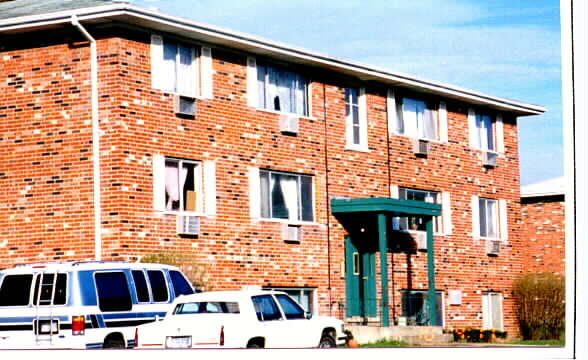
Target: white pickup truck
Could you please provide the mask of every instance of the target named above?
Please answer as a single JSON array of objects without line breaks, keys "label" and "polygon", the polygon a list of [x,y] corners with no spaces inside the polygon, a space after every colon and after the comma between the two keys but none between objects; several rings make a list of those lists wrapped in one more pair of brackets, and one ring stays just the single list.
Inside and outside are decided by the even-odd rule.
[{"label": "white pickup truck", "polygon": [[135,347],[140,349],[157,348],[292,348],[333,347],[344,344],[346,340],[342,321],[332,317],[314,316],[304,311],[299,304],[285,293],[276,291],[252,290],[207,292],[178,297],[163,320],[136,327]]}]

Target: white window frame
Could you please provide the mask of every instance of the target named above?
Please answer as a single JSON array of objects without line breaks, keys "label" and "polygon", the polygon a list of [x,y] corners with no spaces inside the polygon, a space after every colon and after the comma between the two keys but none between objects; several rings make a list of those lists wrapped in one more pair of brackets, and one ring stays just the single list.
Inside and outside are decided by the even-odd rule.
[{"label": "white window frame", "polygon": [[[210,215],[216,215],[216,206],[215,201],[216,193],[214,180],[215,174],[215,167],[213,162],[206,162],[169,157],[158,154],[154,156],[153,162],[154,210],[169,214],[199,216]],[[194,190],[196,198],[195,210],[191,211],[187,210],[183,210],[185,201],[183,191],[178,190],[180,209],[176,210],[170,209],[168,203],[166,203],[167,173],[166,162],[178,162],[178,173],[184,164],[194,164]],[[178,180],[182,174],[178,174]],[[205,187],[209,190],[204,192]],[[206,176],[203,175],[206,171]]]},{"label": "white window frame", "polygon": [[[257,203],[259,212],[253,210],[251,215],[258,215],[261,220],[269,221],[284,222],[291,224],[295,224],[314,223],[316,218],[315,207],[315,190],[314,177],[310,175],[264,169],[259,169],[257,175],[258,175],[257,182],[258,189],[252,189],[251,193],[257,193],[259,197]],[[291,176],[297,177],[297,205],[299,213],[296,219],[275,218],[271,216],[273,211],[271,207],[271,180],[272,174]],[[302,213],[303,209],[302,198],[301,181],[299,180],[303,177],[310,178],[311,186],[310,202],[312,219],[308,220],[302,220]],[[266,200],[269,204],[268,213],[269,211],[269,216],[264,216],[262,209],[264,200],[262,198],[264,191],[262,187],[262,174],[267,173],[269,178],[267,193],[270,198]],[[251,203],[255,204],[255,201]]]},{"label": "white window frame", "polygon": [[[508,242],[508,208],[507,201],[503,199],[496,199],[476,196],[472,196],[472,223],[473,229],[472,231],[474,239],[496,240],[500,240],[505,243]],[[495,202],[495,218],[493,221],[496,231],[496,237],[482,236],[482,223],[481,214],[482,214],[480,200],[491,201]],[[487,210],[485,214],[488,214]],[[486,223],[487,225],[487,218]]]},{"label": "white window frame", "polygon": [[[407,191],[430,194],[436,195],[434,201],[426,201],[444,206],[444,193],[437,191],[410,188],[406,187],[398,187],[396,197],[401,200],[406,200],[401,197],[402,193],[406,194]],[[433,230],[435,235],[443,235],[445,232],[444,215],[433,217]],[[405,232],[420,231],[424,230],[401,229],[400,225],[404,218],[407,218],[407,224],[408,226],[408,218],[413,217],[419,217],[417,216],[409,216],[405,217],[396,217],[393,220],[393,229]]]},{"label": "white window frame", "polygon": [[[212,79],[213,73],[212,52],[210,47],[200,46],[196,46],[169,39],[160,35],[154,34],[151,37],[151,61],[152,87],[159,90],[169,93],[203,99],[213,99],[213,90]],[[165,44],[173,44],[177,46],[181,46],[191,49],[191,63],[189,69],[184,70],[188,73],[179,74],[178,69],[181,63],[179,47],[176,54],[174,74],[174,87],[170,87],[165,83],[169,80],[170,74],[166,72],[165,62],[164,58]],[[184,79],[188,77],[192,77],[193,81],[189,83],[188,88],[184,89],[180,89],[177,84],[180,78]]]},{"label": "white window frame", "polygon": [[[309,78],[296,70],[287,68],[287,67],[269,62],[258,62],[255,57],[249,56],[247,59],[247,86],[248,106],[254,107],[260,110],[271,112],[293,115],[309,118],[311,111],[311,83]],[[303,108],[301,112],[292,112],[282,109],[276,110],[271,106],[269,106],[270,100],[264,98],[263,105],[260,102],[262,94],[260,93],[259,88],[258,72],[260,67],[271,68],[275,70],[281,70],[295,74],[301,77],[304,81],[304,89]],[[267,70],[264,79],[264,96],[267,96],[268,90],[272,85],[269,81],[269,73]]]},{"label": "white window frame", "polygon": [[[447,115],[446,106],[444,102],[435,103],[432,101],[421,98],[417,96],[409,96],[395,95],[393,91],[388,91],[388,103],[389,123],[392,133],[409,137],[431,141],[447,141]],[[406,100],[424,105],[423,109],[427,109],[432,112],[435,137],[425,136],[424,117],[424,111],[420,112],[414,112],[416,122],[407,120],[408,111],[405,106]]]},{"label": "white window frame", "polygon": [[[468,112],[469,141],[471,147],[487,152],[500,153],[505,153],[504,136],[504,127],[502,114],[497,112],[477,110],[469,107]],[[492,139],[491,144],[488,143],[488,130],[492,131],[491,137]],[[484,120],[484,119],[490,119],[490,128]]]},{"label": "white window frame", "polygon": [[[482,303],[483,325],[482,325],[484,329],[494,329],[502,331],[504,328],[503,298],[502,293],[498,292],[491,291],[483,293],[482,298]],[[498,310],[499,314],[499,324],[493,324],[493,312]],[[499,299],[498,304],[498,309],[493,309],[491,305],[493,304],[491,300],[493,296]],[[492,326],[497,325],[499,326]]]},{"label": "white window frame", "polygon": [[[499,219],[500,215],[499,206],[499,201],[495,199],[487,198],[479,198],[479,220],[480,238],[485,239],[500,239],[500,229],[499,225],[500,223]],[[492,225],[494,228],[495,236],[490,236],[489,234]],[[482,219],[482,214],[486,214],[485,219]],[[483,227],[483,220],[485,224],[485,230]]]},{"label": "white window frame", "polygon": [[[368,135],[367,112],[367,101],[365,88],[347,87],[345,91],[346,121],[346,148],[351,150],[364,151],[368,151]],[[356,91],[356,103],[352,101],[351,91]],[[352,111],[357,108],[356,112]]]}]

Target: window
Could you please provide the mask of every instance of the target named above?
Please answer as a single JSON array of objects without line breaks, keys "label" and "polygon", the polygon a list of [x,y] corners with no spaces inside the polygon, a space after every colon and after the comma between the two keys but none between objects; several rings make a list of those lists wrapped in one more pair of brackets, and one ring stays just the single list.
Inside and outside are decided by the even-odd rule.
[{"label": "window", "polygon": [[53,290],[54,274],[43,274],[43,284],[41,287],[39,293],[39,286],[41,278],[39,273],[36,278],[33,296],[33,304],[42,306],[59,305],[64,305],[66,302],[67,276],[66,274],[57,274],[57,278],[55,284],[55,288]]},{"label": "window", "polygon": [[[407,317],[407,325],[427,325],[431,324],[431,320],[428,302],[428,290],[404,290],[402,293],[402,316]],[[437,324],[443,327],[443,296],[441,291],[436,291],[436,304]]]},{"label": "window", "polygon": [[194,292],[192,287],[181,273],[173,270],[169,272],[172,283],[176,297],[182,295],[186,295],[193,294]]},{"label": "window", "polygon": [[260,182],[261,218],[286,219],[293,221],[313,221],[313,208],[312,177],[310,176],[287,173],[276,172],[267,170],[259,170]]},{"label": "window", "polygon": [[305,311],[310,312],[314,312],[314,308],[313,304],[314,298],[313,293],[314,295],[314,289],[304,288],[282,288],[268,287],[263,289],[271,290],[275,290],[287,293],[290,297],[294,299]]},{"label": "window", "polygon": [[277,294],[276,298],[280,304],[285,316],[287,320],[298,319],[305,319],[305,311],[293,300],[289,296],[285,295],[281,295]]},{"label": "window", "polygon": [[484,329],[494,329],[501,330],[503,329],[502,302],[502,294],[497,292],[489,292],[483,295],[482,301],[483,323]]},{"label": "window", "polygon": [[132,274],[138,299],[138,302],[149,302],[150,298],[149,296],[149,292],[146,280],[143,271],[139,270],[132,270]]},{"label": "window", "polygon": [[237,302],[192,302],[188,303],[182,303],[177,305],[174,311],[174,314],[190,314],[213,313],[223,313],[238,314],[240,313],[239,306]]},{"label": "window", "polygon": [[130,291],[127,284],[127,280],[125,274],[122,272],[106,272],[102,273],[96,273],[95,278],[99,307],[102,312],[130,311],[132,308],[132,303]]},{"label": "window", "polygon": [[[413,200],[434,203],[441,203],[441,197],[439,192],[404,188],[399,188],[399,200]],[[426,231],[426,224],[423,218],[419,216],[411,216],[407,217],[398,217],[393,220],[393,230],[405,230]],[[433,229],[435,233],[442,231],[442,216],[438,216],[433,218]]]},{"label": "window", "polygon": [[258,102],[257,106],[262,109],[277,111],[296,114],[304,116],[308,115],[308,83],[305,77],[295,72],[271,65],[263,64],[256,64],[257,78],[257,92]]},{"label": "window", "polygon": [[163,272],[158,270],[148,270],[147,273],[151,287],[151,290],[154,302],[164,302],[168,301],[168,292],[167,283]]},{"label": "window", "polygon": [[476,114],[475,118],[476,128],[476,134],[478,147],[483,150],[491,151],[495,151],[494,126],[493,116],[486,114]]},{"label": "window", "polygon": [[211,49],[208,47],[195,47],[190,45],[179,43],[157,35],[152,35],[151,42],[152,86],[157,89],[164,91],[192,97],[199,96],[206,98],[212,98],[212,62]]},{"label": "window", "polygon": [[497,200],[484,198],[479,198],[479,223],[480,237],[489,238],[499,238],[498,225],[498,207]]},{"label": "window", "polygon": [[363,88],[346,88],[345,93],[346,115],[347,148],[367,150],[367,121],[365,91]]},{"label": "window", "polygon": [[407,97],[402,97],[396,105],[396,122],[395,127],[396,133],[422,139],[439,140],[439,130],[437,106],[429,102],[423,100],[419,100]]},{"label": "window", "polygon": [[0,306],[25,306],[29,305],[31,288],[33,279],[33,274],[24,274],[22,275],[7,275],[3,277],[0,289]]},{"label": "window", "polygon": [[258,296],[253,296],[252,299],[257,316],[259,321],[270,321],[283,319],[278,307],[275,301],[271,295],[262,295]]},{"label": "window", "polygon": [[201,211],[201,163],[193,161],[165,158],[165,211],[179,211],[196,212]]}]

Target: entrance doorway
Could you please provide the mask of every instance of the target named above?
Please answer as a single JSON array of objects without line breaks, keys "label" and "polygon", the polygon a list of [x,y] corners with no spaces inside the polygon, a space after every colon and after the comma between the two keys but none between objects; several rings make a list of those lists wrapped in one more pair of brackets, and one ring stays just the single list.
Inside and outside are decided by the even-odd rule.
[{"label": "entrance doorway", "polygon": [[[377,317],[376,267],[376,250],[371,248],[362,243],[360,247],[348,235],[346,243],[346,286],[347,308],[347,317],[351,318],[356,317],[361,317],[363,322],[367,323],[369,318],[373,318]],[[371,242],[364,242],[369,244]]]}]

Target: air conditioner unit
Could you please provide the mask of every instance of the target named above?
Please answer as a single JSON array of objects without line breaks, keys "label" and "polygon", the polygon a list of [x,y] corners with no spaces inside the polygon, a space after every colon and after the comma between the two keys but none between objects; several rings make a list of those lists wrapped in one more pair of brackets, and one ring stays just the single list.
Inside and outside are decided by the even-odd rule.
[{"label": "air conditioner unit", "polygon": [[283,133],[292,134],[297,134],[299,130],[299,120],[298,116],[294,115],[285,114],[281,114],[279,120],[280,131]]},{"label": "air conditioner unit", "polygon": [[487,241],[487,251],[486,251],[488,255],[498,256],[500,252],[500,245],[501,241],[497,240],[491,240]]},{"label": "air conditioner unit", "polygon": [[197,108],[196,103],[196,98],[192,97],[180,95],[176,95],[175,100],[175,113],[179,115],[191,116],[195,116]]},{"label": "air conditioner unit", "polygon": [[412,235],[415,240],[417,245],[417,249],[420,250],[426,251],[427,249],[427,233],[422,231],[413,231],[415,232],[411,232]]},{"label": "air conditioner unit", "polygon": [[177,233],[187,235],[198,235],[200,231],[200,218],[197,216],[189,216],[183,215],[177,217]]},{"label": "air conditioner unit", "polygon": [[413,142],[413,151],[416,155],[420,155],[424,156],[428,155],[431,151],[431,145],[429,141],[424,139],[414,139]]},{"label": "air conditioner unit", "polygon": [[488,151],[483,153],[483,164],[485,167],[489,167],[491,168],[496,167],[497,160],[498,156],[498,154],[494,152],[490,152]]},{"label": "air conditioner unit", "polygon": [[298,225],[284,224],[282,226],[282,232],[283,240],[286,241],[294,242],[298,242],[302,241],[302,227]]}]

